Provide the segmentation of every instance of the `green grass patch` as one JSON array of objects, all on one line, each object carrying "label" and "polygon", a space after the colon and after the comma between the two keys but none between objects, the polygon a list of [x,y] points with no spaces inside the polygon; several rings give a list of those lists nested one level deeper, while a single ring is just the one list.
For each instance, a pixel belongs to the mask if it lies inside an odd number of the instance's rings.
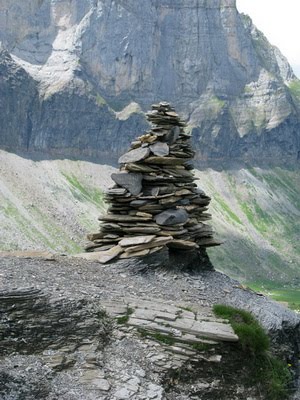
[{"label": "green grass patch", "polygon": [[192,312],[194,312],[192,308],[193,307],[187,306],[178,306],[179,308],[185,311]]},{"label": "green grass patch", "polygon": [[96,102],[98,106],[102,106],[106,105],[106,102],[102,96],[100,96],[97,92],[96,97]]},{"label": "green grass patch", "polygon": [[292,309],[300,312],[300,290],[298,289],[274,289],[267,294],[273,299],[280,302],[288,303],[290,309],[291,308]]},{"label": "green grass patch", "polygon": [[248,351],[252,354],[258,354],[263,352],[269,349],[269,339],[267,335],[263,329],[253,316],[248,312],[244,310],[234,308],[229,306],[223,305],[215,305],[213,309],[215,314],[219,317],[221,317],[229,320],[235,332],[238,336],[242,347],[244,351]]},{"label": "green grass patch", "polygon": [[266,233],[268,230],[269,225],[271,222],[271,218],[260,208],[255,199],[252,199],[251,201],[247,202],[241,202],[240,205],[242,210],[246,216],[249,222],[261,233]]},{"label": "green grass patch", "polygon": [[163,344],[170,345],[170,346],[175,344],[176,340],[171,336],[166,334],[163,334],[159,332],[148,331],[148,330],[142,328],[138,328],[138,331],[142,337],[147,338],[154,339],[154,340]]},{"label": "green grass patch", "polygon": [[199,351],[207,351],[213,347],[213,345],[212,344],[204,343],[193,343],[191,346],[194,350]]},{"label": "green grass patch", "polygon": [[89,188],[83,185],[78,179],[75,175],[67,175],[66,173],[62,173],[65,178],[69,184],[73,195],[77,200],[82,201],[88,201],[93,203],[97,206],[103,206],[104,200],[104,195],[102,191],[98,189],[94,188]]},{"label": "green grass patch", "polygon": [[216,106],[220,109],[222,109],[226,104],[226,102],[218,97],[216,96],[212,96],[210,100],[211,103]]},{"label": "green grass patch", "polygon": [[59,246],[65,252],[72,254],[78,253],[82,250],[80,246],[70,238],[68,234],[59,226],[51,219],[37,207],[33,206],[30,211],[34,216],[35,219],[43,229],[49,235],[49,239],[52,243],[53,249],[57,251]]},{"label": "green grass patch", "polygon": [[38,242],[42,243],[50,249],[54,250],[56,249],[55,245],[49,237],[45,235],[31,223],[31,221],[21,214],[17,207],[15,207],[11,202],[4,207],[4,214],[11,219],[14,220],[18,228],[30,242],[34,243]]},{"label": "green grass patch", "polygon": [[130,315],[132,315],[134,311],[135,310],[129,307],[127,307],[126,314],[122,316],[116,318],[117,324],[123,325],[121,324],[127,324],[128,320],[129,322]]},{"label": "green grass patch", "polygon": [[289,90],[294,100],[296,100],[299,104],[300,102],[300,80],[296,79],[295,78],[288,86]]},{"label": "green grass patch", "polygon": [[213,309],[215,314],[219,317],[225,318],[229,320],[236,334],[238,335],[241,348],[244,353],[247,360],[247,364],[250,370],[249,383],[261,386],[263,390],[266,394],[266,398],[270,400],[281,400],[286,398],[288,393],[287,388],[291,380],[291,374],[286,363],[271,355],[269,351],[270,343],[268,336],[255,318],[248,312],[244,310],[238,309],[225,305],[215,305]]},{"label": "green grass patch", "polygon": [[230,208],[220,196],[216,194],[214,194],[214,199],[218,204],[221,209],[221,210],[225,212],[229,218],[231,220],[241,225],[243,225],[243,224],[239,218]]},{"label": "green grass patch", "polygon": [[276,301],[284,303],[287,303],[289,308],[296,311],[300,312],[300,289],[292,288],[287,288],[282,285],[278,285],[278,283],[268,281],[266,282],[253,282],[247,283],[248,287],[258,292],[262,293]]},{"label": "green grass patch", "polygon": [[125,315],[120,317],[119,317],[115,320],[117,320],[117,324],[126,324],[128,321],[130,317],[129,315]]},{"label": "green grass patch", "polygon": [[287,364],[281,360],[267,354],[265,354],[257,357],[252,365],[252,375],[250,379],[253,383],[258,382],[262,385],[266,393],[266,399],[271,400],[281,400],[289,398],[289,392],[288,387],[291,381],[292,376]]},{"label": "green grass patch", "polygon": [[175,339],[168,335],[165,335],[157,332],[153,333],[149,333],[148,331],[148,336],[152,338],[161,343],[168,345],[173,345],[175,343]]}]

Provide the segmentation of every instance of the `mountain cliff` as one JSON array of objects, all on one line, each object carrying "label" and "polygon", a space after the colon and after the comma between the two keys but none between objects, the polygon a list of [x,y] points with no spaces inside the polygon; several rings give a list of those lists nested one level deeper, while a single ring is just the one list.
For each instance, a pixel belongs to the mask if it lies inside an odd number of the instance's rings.
[{"label": "mountain cliff", "polygon": [[200,165],[232,165],[232,161],[273,164],[296,163],[300,149],[300,118],[298,89],[300,85],[287,61],[276,48],[271,46],[261,32],[256,29],[249,18],[238,13],[234,0],[151,0],[144,2],[133,0],[34,0],[20,3],[16,0],[2,0],[0,7],[0,39],[2,46],[0,57],[0,83],[1,125],[0,146],[6,149],[39,152],[46,154],[104,159],[108,151],[111,159],[125,149],[131,139],[145,129],[146,123],[141,111],[147,109],[152,102],[163,99],[172,102],[188,121],[197,150],[197,160]]}]

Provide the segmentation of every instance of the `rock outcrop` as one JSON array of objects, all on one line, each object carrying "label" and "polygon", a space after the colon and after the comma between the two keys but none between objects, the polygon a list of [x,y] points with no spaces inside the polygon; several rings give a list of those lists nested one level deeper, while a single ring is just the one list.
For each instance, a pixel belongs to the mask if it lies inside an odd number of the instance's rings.
[{"label": "rock outcrop", "polygon": [[[271,337],[272,349],[280,358],[291,365],[290,370],[297,376],[300,334],[299,329],[299,316],[280,305],[243,287],[237,282],[215,271],[206,272],[196,267],[191,272],[162,268],[150,269],[142,260],[124,260],[105,266],[80,260],[58,257],[49,261],[27,256],[27,259],[9,257],[0,259],[2,277],[0,288],[0,397],[7,400],[50,400],[57,398],[62,400],[127,399],[183,400],[202,398],[209,400],[233,398],[237,400],[248,398],[259,400],[268,398],[266,386],[250,381],[251,368],[249,355],[241,349],[238,338],[227,321],[216,317],[211,310],[214,303],[225,303],[251,311],[259,320]],[[299,399],[299,390],[293,398]]]},{"label": "rock outcrop", "polygon": [[[39,1],[32,0],[20,5],[17,0],[9,1],[5,0],[0,7],[0,40],[14,60],[8,60],[7,53],[1,52],[1,85],[6,85],[1,94],[1,113],[8,115],[1,127],[1,147],[17,150],[17,143],[23,150],[34,151],[57,155],[105,159],[104,153],[109,151],[112,159],[125,150],[127,142],[145,128],[146,122],[140,111],[146,110],[153,101],[165,99],[173,103],[178,111],[184,114],[188,121],[197,150],[197,163],[205,165],[221,165],[237,162],[296,163],[299,150],[299,102],[297,91],[293,90],[299,83],[286,60],[252,24],[251,20],[237,12],[235,0],[214,0],[210,2],[202,0],[152,0],[142,4],[138,0],[122,1],[105,0]],[[7,75],[16,76],[19,85],[7,82]],[[12,128],[19,138],[14,143],[9,139]],[[28,84],[31,89],[26,94],[22,88]]]}]

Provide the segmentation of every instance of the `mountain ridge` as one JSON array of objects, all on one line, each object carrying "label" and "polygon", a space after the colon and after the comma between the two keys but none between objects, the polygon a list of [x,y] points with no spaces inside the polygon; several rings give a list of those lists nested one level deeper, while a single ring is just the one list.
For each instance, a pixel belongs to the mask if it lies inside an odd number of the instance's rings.
[{"label": "mountain ridge", "polygon": [[[6,52],[1,52],[2,67],[0,71],[1,109],[7,117],[2,120],[0,144],[2,148],[17,150],[16,142],[22,150],[74,157],[96,157],[100,160],[108,150],[115,157],[126,149],[126,144],[147,127],[142,112],[129,112],[126,120],[119,120],[117,114],[135,101],[144,112],[153,101],[166,100],[173,103],[180,113],[187,118],[197,152],[197,163],[202,166],[230,166],[232,159],[241,164],[297,164],[300,150],[299,139],[299,97],[293,88],[299,83],[286,60],[254,26],[249,18],[238,13],[234,0],[216,0],[212,2],[190,0],[188,5],[181,0],[175,2],[150,0],[143,8],[138,1],[89,0],[77,1],[32,0],[21,5],[14,1],[4,1],[0,13],[0,41],[11,56],[10,61]],[[23,81],[31,84],[33,92],[25,93],[12,82],[17,66],[23,68]],[[10,121],[16,126],[19,119],[26,132],[18,134]],[[21,97],[24,104],[19,107],[16,97]],[[15,141],[9,140],[12,134],[17,136]],[[12,88],[6,78],[10,74]],[[3,97],[11,99],[6,105]]]}]

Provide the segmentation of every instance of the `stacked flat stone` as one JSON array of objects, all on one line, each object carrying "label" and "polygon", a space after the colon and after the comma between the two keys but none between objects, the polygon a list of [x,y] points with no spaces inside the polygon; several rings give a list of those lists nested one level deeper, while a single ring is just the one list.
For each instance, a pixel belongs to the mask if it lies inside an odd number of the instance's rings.
[{"label": "stacked flat stone", "polygon": [[130,151],[120,157],[119,162],[121,166],[119,173],[113,173],[111,177],[115,183],[114,187],[108,190],[105,195],[105,199],[109,206],[106,215],[100,217],[101,224],[99,233],[88,235],[88,239],[93,242],[86,247],[86,251],[99,251],[99,261],[105,263],[116,257],[125,258],[143,256],[162,250],[166,245],[169,249],[180,250],[194,250],[199,248],[220,245],[213,237],[213,229],[204,222],[211,219],[211,215],[206,212],[211,199],[197,186],[193,172],[193,165],[191,160],[194,156],[190,141],[191,136],[184,131],[185,124],[170,105],[164,101],[156,105],[152,105],[152,111],[147,113],[147,118],[152,124],[152,129],[132,142]]}]

